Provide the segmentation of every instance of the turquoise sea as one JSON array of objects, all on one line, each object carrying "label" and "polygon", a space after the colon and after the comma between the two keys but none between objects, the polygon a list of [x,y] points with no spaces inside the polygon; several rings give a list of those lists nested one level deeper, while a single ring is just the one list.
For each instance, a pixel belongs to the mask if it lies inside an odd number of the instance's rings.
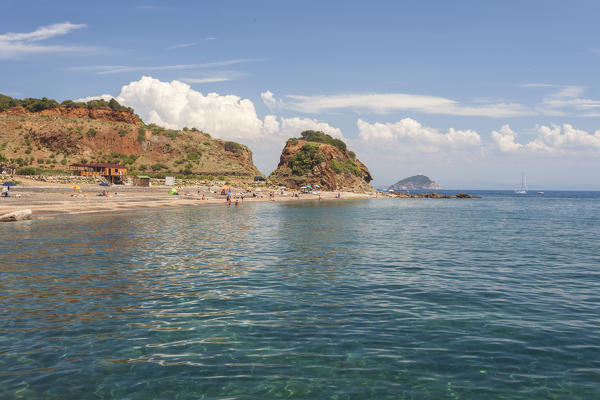
[{"label": "turquoise sea", "polygon": [[394,199],[293,203],[244,204],[237,208],[222,205],[120,213],[88,214],[0,225],[0,399],[523,399],[600,399],[600,192],[550,192],[520,196],[507,192],[481,192],[482,198],[470,200]]}]

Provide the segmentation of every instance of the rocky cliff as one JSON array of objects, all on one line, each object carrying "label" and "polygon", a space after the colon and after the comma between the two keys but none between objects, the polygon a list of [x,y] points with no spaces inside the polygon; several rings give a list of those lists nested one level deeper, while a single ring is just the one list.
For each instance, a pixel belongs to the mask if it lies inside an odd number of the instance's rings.
[{"label": "rocky cliff", "polygon": [[416,175],[401,180],[394,184],[388,187],[388,190],[400,191],[401,190],[438,190],[442,188],[439,185],[426,176],[422,175]]},{"label": "rocky cliff", "polygon": [[124,111],[114,110],[107,106],[91,108],[85,107],[78,107],[74,108],[61,106],[42,110],[38,112],[32,112],[27,110],[21,106],[17,106],[0,112],[0,116],[13,115],[31,116],[42,115],[52,117],[83,118],[96,119],[113,122],[123,122],[134,125],[143,125],[141,119],[135,113]]},{"label": "rocky cliff", "polygon": [[[282,152],[279,164],[275,171],[270,175],[269,180],[273,183],[296,189],[307,184],[311,186],[318,185],[325,190],[343,190],[369,192],[374,190],[369,183],[372,179],[371,175],[367,167],[355,157],[354,153],[347,150],[342,142],[327,135],[329,143],[325,143],[321,141],[313,141],[311,135],[306,135],[304,131],[300,139],[293,138],[288,140]],[[324,135],[321,131],[317,133]]]},{"label": "rocky cliff", "polygon": [[77,162],[109,162],[127,165],[132,173],[157,174],[212,175],[234,176],[252,178],[260,173],[253,163],[252,153],[246,146],[213,138],[208,134],[195,129],[170,130],[151,124],[146,126],[132,110],[116,110],[109,107],[69,107],[57,106],[33,112],[19,105],[0,112],[0,163],[15,164],[22,168],[26,167],[31,171],[66,170],[70,164]]}]

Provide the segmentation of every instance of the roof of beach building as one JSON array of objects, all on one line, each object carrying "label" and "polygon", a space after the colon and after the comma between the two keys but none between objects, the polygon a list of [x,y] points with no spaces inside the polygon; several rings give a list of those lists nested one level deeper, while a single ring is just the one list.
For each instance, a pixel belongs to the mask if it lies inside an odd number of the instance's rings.
[{"label": "roof of beach building", "polygon": [[80,167],[92,167],[109,168],[113,168],[126,169],[127,167],[122,165],[110,163],[73,163],[75,164],[71,164],[71,166]]}]

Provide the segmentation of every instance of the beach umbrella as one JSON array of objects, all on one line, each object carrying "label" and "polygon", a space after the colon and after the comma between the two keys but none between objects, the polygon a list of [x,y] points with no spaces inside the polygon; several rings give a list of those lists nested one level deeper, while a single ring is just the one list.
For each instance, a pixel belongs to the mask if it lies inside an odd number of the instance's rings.
[{"label": "beach umbrella", "polygon": [[107,183],[103,182],[98,185],[104,187],[108,187],[111,186]]},{"label": "beach umbrella", "polygon": [[320,185],[316,185],[313,187],[317,188],[320,188]]},{"label": "beach umbrella", "polygon": [[71,186],[71,189],[81,190],[79,189],[82,189],[78,186]]},{"label": "beach umbrella", "polygon": [[12,182],[8,181],[8,182],[3,183],[3,186],[7,186],[9,187],[18,185],[14,182]]}]

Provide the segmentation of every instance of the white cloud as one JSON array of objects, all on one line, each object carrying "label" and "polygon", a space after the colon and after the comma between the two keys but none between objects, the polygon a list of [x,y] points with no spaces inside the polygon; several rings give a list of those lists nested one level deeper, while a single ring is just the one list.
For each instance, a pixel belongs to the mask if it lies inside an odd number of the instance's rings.
[{"label": "white cloud", "polygon": [[207,37],[203,40],[208,41],[216,40],[216,37]]},{"label": "white cloud", "polygon": [[262,93],[261,92],[261,97],[263,101],[263,103],[270,109],[274,109],[277,105],[277,101],[274,96],[274,94],[270,91],[268,90]]},{"label": "white cloud", "polygon": [[169,49],[176,49],[190,47],[196,45],[196,43],[180,43],[182,44],[177,44],[169,47]]},{"label": "white cloud", "polygon": [[209,93],[205,95],[193,89],[187,84],[179,81],[165,82],[144,75],[140,80],[123,86],[117,100],[121,103],[133,107],[140,115],[144,121],[158,124],[171,128],[181,128],[185,126],[193,126],[220,137],[231,139],[254,139],[261,136],[263,123],[258,117],[252,102],[234,95],[220,95],[216,93]]},{"label": "white cloud", "polygon": [[231,79],[232,78],[224,77],[207,77],[205,78],[184,78],[180,79],[184,82],[189,83],[214,83],[226,81],[230,81]]},{"label": "white cloud", "polygon": [[561,126],[557,125],[548,126],[538,125],[535,128],[536,137],[531,141],[524,143],[516,143],[517,133],[512,130],[509,125],[505,125],[498,131],[493,131],[491,135],[493,142],[502,153],[518,153],[562,155],[574,155],[600,151],[600,130],[593,133],[573,128],[571,124],[565,124]]},{"label": "white cloud", "polygon": [[548,95],[542,99],[541,103],[537,108],[538,114],[561,116],[571,114],[586,117],[596,117],[600,108],[600,100],[590,99],[581,97],[585,91],[585,87],[574,85],[559,85],[539,83],[530,83],[522,86],[532,88],[551,88],[556,91]]},{"label": "white cloud", "polygon": [[366,143],[374,143],[395,150],[399,148],[422,151],[443,151],[478,147],[481,143],[481,138],[479,134],[472,130],[458,130],[451,128],[445,133],[439,132],[437,129],[421,125],[420,123],[410,118],[405,118],[395,123],[369,123],[359,118],[357,122],[360,139]]},{"label": "white cloud", "polygon": [[[267,173],[276,167],[283,144],[290,137],[298,137],[301,131],[310,129],[323,131],[338,138],[344,138],[341,130],[319,120],[306,118],[285,118],[267,114],[262,121],[257,114],[253,102],[234,95],[221,95],[217,93],[204,94],[191,88],[188,84],[178,81],[164,82],[145,75],[140,79],[122,87],[119,95],[114,98],[121,104],[132,107],[146,123],[154,123],[169,128],[178,129],[185,126],[197,128],[221,139],[238,141],[250,145],[255,154],[254,160],[257,166]],[[78,99],[79,102],[100,98],[108,100],[114,96],[103,95]]]},{"label": "white cloud", "polygon": [[565,124],[561,126],[556,125],[550,126],[537,126],[537,137],[532,141],[523,146],[528,150],[538,152],[545,152],[562,154],[567,153],[579,153],[600,150],[600,129],[594,133],[590,133],[586,131],[573,128],[571,124]]},{"label": "white cloud", "polygon": [[375,113],[382,114],[400,111],[412,111],[433,114],[468,116],[507,117],[512,117],[530,115],[532,111],[519,104],[511,103],[501,103],[473,106],[465,106],[452,99],[434,96],[400,93],[378,94],[380,93],[368,94],[319,95],[309,96],[290,95],[286,96],[290,101],[280,103],[282,107],[306,113],[316,113],[324,111],[343,109],[365,110]]},{"label": "white cloud", "polygon": [[509,125],[503,125],[499,131],[492,131],[491,136],[493,141],[501,152],[509,153],[517,151],[523,148],[523,145],[515,142],[516,136],[516,132],[512,131]]},{"label": "white cloud", "polygon": [[68,22],[39,27],[32,32],[20,33],[15,33],[9,32],[4,34],[0,34],[0,59],[18,58],[22,56],[30,54],[87,51],[93,48],[78,46],[69,46],[49,45],[35,44],[37,42],[49,39],[58,36],[67,34],[75,30],[85,28],[85,24],[72,24]]},{"label": "white cloud", "polygon": [[79,102],[86,102],[93,100],[100,100],[110,101],[114,96],[107,94],[101,94],[103,95],[95,96],[89,96],[82,98],[77,99],[74,101]]},{"label": "white cloud", "polygon": [[67,21],[67,22],[44,26],[38,28],[34,31],[26,33],[11,33],[11,32],[0,35],[0,41],[11,41],[28,42],[45,40],[55,36],[63,35],[77,29],[85,28],[86,24],[72,24]]},{"label": "white cloud", "polygon": [[99,75],[115,74],[119,73],[140,72],[146,73],[156,71],[179,70],[187,70],[194,69],[211,68],[234,65],[253,61],[257,61],[254,59],[236,59],[232,60],[194,64],[181,64],[157,66],[141,66],[109,65],[86,66],[76,67],[71,67],[70,70],[85,71],[92,71]]}]

